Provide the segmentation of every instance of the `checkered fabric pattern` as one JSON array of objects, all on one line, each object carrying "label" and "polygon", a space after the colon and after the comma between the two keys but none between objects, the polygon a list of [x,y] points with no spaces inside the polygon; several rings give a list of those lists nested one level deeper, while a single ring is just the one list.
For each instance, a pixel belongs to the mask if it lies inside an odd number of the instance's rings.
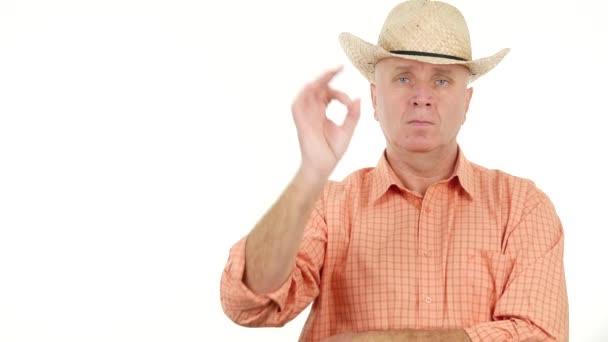
[{"label": "checkered fabric pattern", "polygon": [[233,321],[246,326],[280,326],[292,319],[309,305],[313,304],[299,341],[317,341],[342,332],[355,331],[418,329],[465,329],[472,341],[568,341],[568,305],[563,263],[564,236],[561,224],[550,199],[530,181],[473,164],[460,152],[453,176],[430,187],[424,196],[407,190],[395,175],[384,155],[376,167],[356,171],[341,182],[328,182],[307,224],[294,269],[289,279],[275,292],[264,294],[255,294],[243,284],[246,236],[232,247],[221,281],[221,299],[224,311]]}]

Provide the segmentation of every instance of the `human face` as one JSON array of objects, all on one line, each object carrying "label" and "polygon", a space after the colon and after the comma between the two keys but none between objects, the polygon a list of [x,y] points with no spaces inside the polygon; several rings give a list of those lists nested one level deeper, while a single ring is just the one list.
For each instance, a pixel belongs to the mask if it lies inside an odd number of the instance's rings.
[{"label": "human face", "polygon": [[438,65],[398,58],[387,58],[378,62],[375,67],[375,84],[371,84],[371,93],[375,114],[375,119],[379,121],[387,142],[387,148],[398,152],[425,153],[457,146],[456,138],[461,126],[465,120],[473,90],[467,87],[469,71],[466,67],[458,65]]}]

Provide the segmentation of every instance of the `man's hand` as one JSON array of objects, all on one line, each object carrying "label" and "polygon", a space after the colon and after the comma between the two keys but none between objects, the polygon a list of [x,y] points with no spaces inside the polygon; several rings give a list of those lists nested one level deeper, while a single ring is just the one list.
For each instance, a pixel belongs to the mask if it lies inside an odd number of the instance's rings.
[{"label": "man's hand", "polygon": [[[305,87],[296,98],[292,106],[293,117],[296,125],[302,154],[302,163],[293,180],[275,203],[248,235],[245,251],[245,266],[244,283],[255,293],[268,293],[277,289],[288,279],[296,264],[297,253],[302,241],[305,225],[311,214],[313,206],[319,197],[327,180],[335,166],[344,153],[354,131],[360,112],[360,102],[351,100],[346,94],[330,88],[328,83],[342,69],[340,68],[325,73],[315,81]],[[326,108],[332,100],[337,100],[349,108],[343,125],[337,125],[326,117]]]},{"label": "man's hand", "polygon": [[[319,179],[326,180],[329,176],[345,152],[360,116],[360,100],[352,100],[344,93],[329,87],[329,83],[342,69],[342,67],[324,73],[316,80],[303,88],[292,104],[292,112],[298,135],[302,158],[301,171],[307,175]],[[326,109],[332,100],[337,100],[347,108],[347,113],[342,125],[338,125],[327,118]]]}]

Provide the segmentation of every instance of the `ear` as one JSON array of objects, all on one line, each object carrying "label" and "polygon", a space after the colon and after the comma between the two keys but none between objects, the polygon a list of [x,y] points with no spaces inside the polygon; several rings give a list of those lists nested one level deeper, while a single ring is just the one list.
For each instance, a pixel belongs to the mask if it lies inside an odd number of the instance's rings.
[{"label": "ear", "polygon": [[470,102],[473,94],[473,87],[470,87],[465,90],[465,97],[466,95],[465,102],[464,115],[463,124],[465,120],[466,122],[466,116],[469,109]]},{"label": "ear", "polygon": [[374,83],[370,83],[370,93],[373,106],[374,110],[374,117],[377,122],[378,120],[377,110],[376,93],[376,86]]}]

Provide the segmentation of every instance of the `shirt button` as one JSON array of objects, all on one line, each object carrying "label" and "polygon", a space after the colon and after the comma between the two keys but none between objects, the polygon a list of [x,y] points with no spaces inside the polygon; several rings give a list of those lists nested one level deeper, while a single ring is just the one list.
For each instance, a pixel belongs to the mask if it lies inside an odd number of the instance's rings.
[{"label": "shirt button", "polygon": [[431,212],[430,206],[426,206],[425,211],[427,214],[430,214]]},{"label": "shirt button", "polygon": [[426,296],[424,299],[425,303],[430,304],[432,303],[432,298],[430,296]]},{"label": "shirt button", "polygon": [[427,257],[431,254],[427,251],[423,251],[423,256],[425,257]]}]

